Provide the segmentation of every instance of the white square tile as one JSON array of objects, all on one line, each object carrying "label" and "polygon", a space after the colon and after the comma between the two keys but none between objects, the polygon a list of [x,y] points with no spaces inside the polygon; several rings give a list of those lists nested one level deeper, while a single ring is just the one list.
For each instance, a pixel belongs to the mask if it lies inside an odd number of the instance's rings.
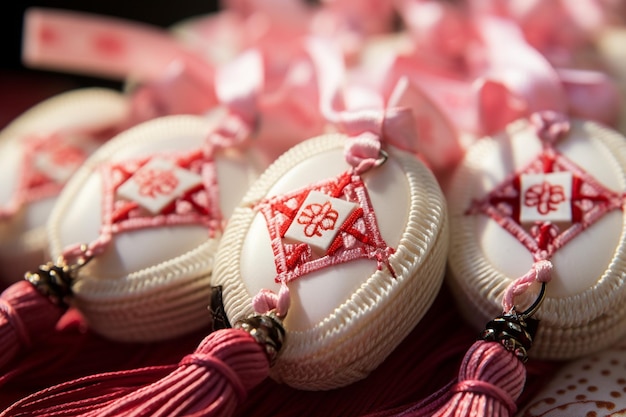
[{"label": "white square tile", "polygon": [[297,214],[285,235],[286,241],[295,242],[301,242],[310,245],[314,252],[320,255],[325,254],[335,238],[341,226],[350,215],[358,206],[357,204],[336,198],[331,197],[321,192],[315,191],[310,191],[305,200],[300,207]]},{"label": "white square tile", "polygon": [[571,207],[572,185],[572,173],[568,172],[554,172],[556,173],[538,174],[525,174],[521,175],[520,212],[520,222],[525,223],[539,221],[562,222],[570,222],[572,216]]},{"label": "white square tile", "polygon": [[172,162],[164,159],[153,159],[142,167],[131,177],[118,188],[117,195],[122,198],[134,201],[153,214],[158,214],[161,210],[190,189],[202,183],[201,176],[179,167]]}]

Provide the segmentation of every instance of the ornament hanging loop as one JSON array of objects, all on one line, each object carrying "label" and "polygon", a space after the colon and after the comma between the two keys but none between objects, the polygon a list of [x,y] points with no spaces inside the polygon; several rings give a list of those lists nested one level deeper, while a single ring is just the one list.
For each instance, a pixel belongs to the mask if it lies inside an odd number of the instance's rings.
[{"label": "ornament hanging loop", "polygon": [[541,288],[539,293],[536,299],[531,306],[528,307],[525,311],[520,314],[520,317],[525,320],[529,318],[534,315],[541,305],[545,298],[546,292],[546,282],[542,282]]},{"label": "ornament hanging loop", "polygon": [[529,308],[519,314],[514,308],[490,321],[486,326],[481,336],[481,340],[500,343],[509,351],[515,355],[522,363],[526,363],[528,359],[528,352],[531,347],[538,327],[539,321],[531,317],[539,308],[545,297],[546,282],[542,282],[541,290],[537,298]]},{"label": "ornament hanging loop", "polygon": [[379,157],[376,162],[375,166],[377,167],[382,165],[387,162],[388,158],[389,160],[389,155],[384,149],[380,149],[379,153]]}]

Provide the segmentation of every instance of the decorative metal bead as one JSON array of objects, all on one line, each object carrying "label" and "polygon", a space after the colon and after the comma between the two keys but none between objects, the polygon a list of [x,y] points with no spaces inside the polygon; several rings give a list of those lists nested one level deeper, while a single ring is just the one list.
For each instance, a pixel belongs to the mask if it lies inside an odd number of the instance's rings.
[{"label": "decorative metal bead", "polygon": [[256,315],[242,320],[236,323],[235,327],[246,331],[260,344],[265,348],[270,364],[270,366],[274,364],[283,345],[285,336],[285,331],[281,321],[275,313],[271,312],[263,315]]},{"label": "decorative metal bead", "polygon": [[531,347],[538,325],[538,320],[531,318],[513,312],[504,314],[490,321],[481,335],[481,339],[501,343],[507,350],[511,352],[524,363],[528,361],[528,352]]},{"label": "decorative metal bead", "polygon": [[78,265],[69,265],[60,259],[57,263],[50,262],[39,266],[37,272],[25,272],[24,279],[28,281],[42,294],[50,299],[55,304],[67,308],[69,299],[72,294],[71,286],[73,281],[73,277]]}]

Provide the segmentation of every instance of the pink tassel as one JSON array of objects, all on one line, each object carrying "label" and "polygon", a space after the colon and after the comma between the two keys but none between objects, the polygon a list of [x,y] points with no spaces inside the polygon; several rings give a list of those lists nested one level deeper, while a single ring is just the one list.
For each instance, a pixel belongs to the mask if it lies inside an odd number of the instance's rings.
[{"label": "pink tassel", "polygon": [[513,304],[501,315],[488,323],[480,339],[473,344],[464,356],[457,379],[441,390],[408,409],[393,411],[391,415],[382,413],[375,417],[389,416],[400,417],[468,417],[482,416],[497,417],[509,417],[514,415],[517,410],[516,402],[522,393],[526,380],[526,371],[525,364],[528,359],[527,353],[531,347],[539,322],[531,317],[537,310],[545,297],[546,284],[549,280],[552,264],[547,261],[540,261],[534,265],[530,272],[517,280],[508,288],[504,298],[503,305],[512,300],[514,295],[518,295],[533,282],[540,282],[542,286],[538,297],[532,305],[522,313],[517,313]]},{"label": "pink tassel", "polygon": [[523,363],[519,360],[499,342],[489,342],[480,340],[474,343],[465,356],[460,369],[458,381],[451,389],[453,394],[449,401],[435,413],[432,417],[446,417],[479,416],[501,417],[512,416],[516,410],[516,400],[521,394],[525,383],[526,373]]},{"label": "pink tassel", "polygon": [[[545,296],[546,283],[549,279],[552,264],[543,262],[536,265],[533,269],[533,280],[543,283],[537,300],[523,313],[517,313],[514,307],[488,323],[481,339],[473,344],[464,357],[457,381],[450,389],[452,396],[446,403],[434,413],[431,417],[466,417],[477,416],[506,417],[513,416],[517,410],[516,401],[522,393],[526,380],[526,370],[524,365],[528,358],[527,353],[530,348],[538,326],[538,320],[531,318],[542,302]],[[525,277],[514,282],[525,284]],[[515,286],[508,291],[515,292]]]},{"label": "pink tassel", "polygon": [[0,296],[0,370],[4,367],[25,348],[29,348],[53,332],[57,323],[65,311],[61,306],[53,303],[41,293],[30,282],[23,280],[8,287]]},{"label": "pink tassel", "polygon": [[42,340],[54,332],[56,325],[67,309],[67,299],[71,292],[71,284],[75,271],[90,260],[86,258],[78,258],[77,263],[69,266],[61,257],[56,264],[51,262],[40,266],[37,271],[33,273],[29,272],[25,274],[25,279],[10,286],[0,296],[0,370],[6,366],[18,353]]},{"label": "pink tassel", "polygon": [[258,316],[245,321],[241,328],[217,330],[204,339],[193,354],[187,356],[177,365],[152,367],[93,375],[58,385],[31,395],[17,402],[2,413],[2,417],[27,415],[32,416],[65,416],[97,417],[116,416],[155,416],[188,415],[214,417],[227,417],[234,413],[238,404],[246,398],[247,392],[264,380],[269,374],[270,363],[282,345],[284,331],[276,321],[268,316]]}]

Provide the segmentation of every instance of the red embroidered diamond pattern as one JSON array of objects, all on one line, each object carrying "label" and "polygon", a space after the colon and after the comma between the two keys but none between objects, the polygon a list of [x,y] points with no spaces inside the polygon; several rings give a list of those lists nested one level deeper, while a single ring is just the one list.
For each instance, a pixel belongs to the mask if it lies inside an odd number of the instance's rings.
[{"label": "red embroidered diamond pattern", "polygon": [[[275,281],[279,283],[288,283],[306,274],[325,267],[361,258],[375,259],[380,270],[394,250],[386,244],[380,233],[366,187],[359,176],[347,171],[337,177],[320,182],[290,193],[264,199],[254,207],[264,215],[267,224],[275,259],[277,274]],[[301,224],[303,228],[303,235],[313,239],[328,232],[336,233],[323,253],[319,254],[308,240],[295,241],[285,237],[293,223]],[[329,197],[327,202],[320,203],[306,203],[311,193],[317,194],[321,193]],[[354,209],[346,208],[337,209],[335,199],[341,199],[341,205],[349,206],[354,205]]]},{"label": "red embroidered diamond pattern", "polygon": [[[473,201],[466,214],[486,214],[517,238],[532,254],[535,260],[548,259],[559,249],[610,211],[623,209],[624,194],[613,191],[605,187],[592,176],[570,160],[552,148],[546,147],[542,153],[526,167],[503,182],[482,199]],[[536,217],[546,216],[544,220],[524,221],[522,213],[525,210],[535,211]],[[524,188],[525,177],[542,178],[537,182]]]},{"label": "red embroidered diamond pattern", "polygon": [[75,135],[56,133],[45,135],[32,135],[23,139],[23,153],[18,182],[15,192],[10,202],[0,209],[0,218],[12,215],[25,204],[56,196],[69,178],[85,160],[93,149],[97,146],[91,138],[84,136],[79,137]]},{"label": "red embroidered diamond pattern", "polygon": [[156,155],[126,161],[107,164],[101,168],[104,187],[103,235],[136,229],[169,225],[199,224],[207,227],[210,237],[223,229],[223,217],[220,209],[216,167],[213,158],[208,156],[200,149],[188,153]]}]

